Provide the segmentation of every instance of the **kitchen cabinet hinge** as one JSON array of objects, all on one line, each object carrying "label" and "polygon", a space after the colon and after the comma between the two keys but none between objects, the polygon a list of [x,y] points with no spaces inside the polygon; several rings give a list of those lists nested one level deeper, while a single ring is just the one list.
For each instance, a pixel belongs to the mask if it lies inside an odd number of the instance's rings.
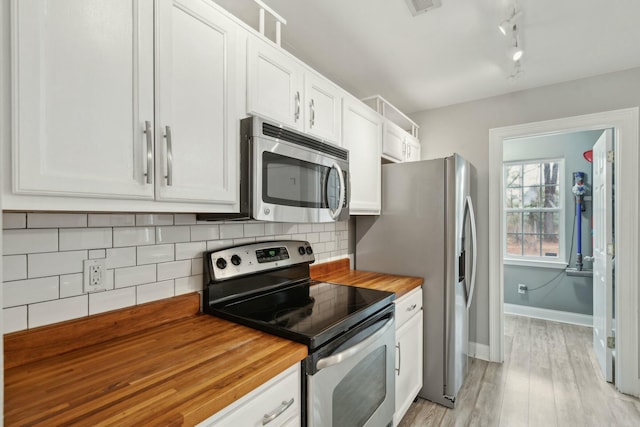
[{"label": "kitchen cabinet hinge", "polygon": [[613,150],[609,150],[608,152],[607,150],[607,161],[611,163],[613,163],[615,159],[615,152]]},{"label": "kitchen cabinet hinge", "polygon": [[607,347],[610,349],[615,349],[615,337],[611,336],[612,337],[607,337]]}]

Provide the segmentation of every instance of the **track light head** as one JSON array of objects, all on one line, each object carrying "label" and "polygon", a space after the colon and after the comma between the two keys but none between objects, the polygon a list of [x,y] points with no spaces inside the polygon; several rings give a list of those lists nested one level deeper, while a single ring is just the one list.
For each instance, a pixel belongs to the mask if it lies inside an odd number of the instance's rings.
[{"label": "track light head", "polygon": [[501,22],[498,28],[501,33],[506,36],[509,31],[513,31],[515,29],[516,23],[520,20],[523,15],[523,11],[517,11],[514,7],[511,17]]}]

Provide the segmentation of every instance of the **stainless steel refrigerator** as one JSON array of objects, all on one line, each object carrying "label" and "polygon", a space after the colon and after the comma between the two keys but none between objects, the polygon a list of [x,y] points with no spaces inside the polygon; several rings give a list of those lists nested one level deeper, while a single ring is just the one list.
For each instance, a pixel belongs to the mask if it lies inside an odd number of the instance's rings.
[{"label": "stainless steel refrigerator", "polygon": [[477,247],[475,218],[471,194],[471,185],[475,176],[473,166],[457,154],[447,158],[406,163],[382,165],[382,211],[379,217],[357,217],[356,222],[355,269],[423,277],[424,360],[423,383],[419,396],[448,407],[454,407],[456,398],[467,372],[468,336],[469,325],[468,312],[473,296],[476,272]]}]

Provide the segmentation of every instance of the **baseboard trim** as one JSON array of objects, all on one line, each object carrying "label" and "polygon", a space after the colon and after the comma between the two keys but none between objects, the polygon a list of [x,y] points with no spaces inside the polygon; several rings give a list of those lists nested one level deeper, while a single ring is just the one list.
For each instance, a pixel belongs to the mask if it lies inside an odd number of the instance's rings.
[{"label": "baseboard trim", "polygon": [[469,342],[469,351],[468,353],[470,357],[487,361],[490,361],[490,349],[489,345],[473,342]]},{"label": "baseboard trim", "polygon": [[591,327],[593,326],[593,317],[589,315],[575,313],[548,309],[512,304],[504,303],[504,313],[552,321]]}]

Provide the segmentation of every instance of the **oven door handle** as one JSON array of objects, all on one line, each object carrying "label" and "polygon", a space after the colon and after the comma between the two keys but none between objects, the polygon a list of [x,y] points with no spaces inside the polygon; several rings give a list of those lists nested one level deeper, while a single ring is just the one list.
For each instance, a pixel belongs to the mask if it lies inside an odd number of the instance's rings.
[{"label": "oven door handle", "polygon": [[[332,219],[337,220],[343,208],[343,201],[346,195],[345,181],[344,179],[343,172],[340,166],[336,163],[334,163],[331,168],[336,170],[339,178],[340,188],[338,206],[334,212],[329,206],[329,212]],[[327,195],[328,193],[329,180],[327,178]]]},{"label": "oven door handle", "polygon": [[377,340],[386,333],[389,328],[393,326],[394,319],[392,316],[379,330],[365,339],[353,346],[341,352],[321,359],[317,361],[316,365],[317,371],[340,363],[349,358],[361,352],[365,348]]}]

